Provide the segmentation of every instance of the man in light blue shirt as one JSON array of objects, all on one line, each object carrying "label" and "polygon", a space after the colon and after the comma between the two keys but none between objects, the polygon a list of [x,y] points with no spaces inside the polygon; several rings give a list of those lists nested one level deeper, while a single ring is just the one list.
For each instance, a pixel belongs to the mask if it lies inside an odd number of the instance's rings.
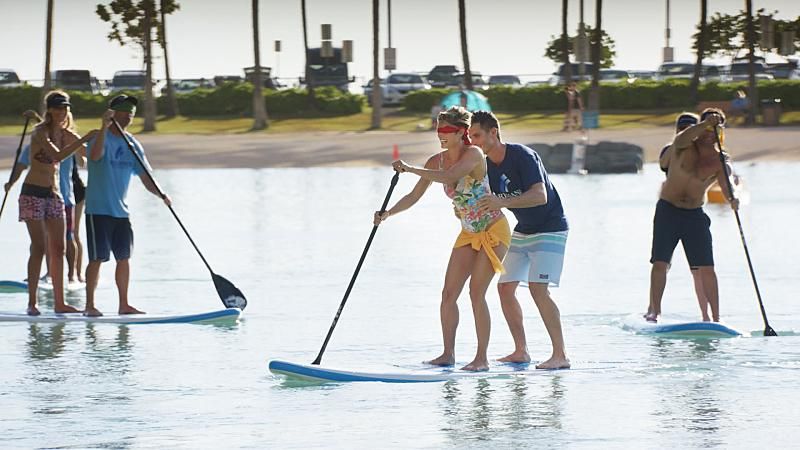
[{"label": "man in light blue shirt", "polygon": [[[133,232],[130,224],[128,206],[126,202],[129,184],[133,175],[138,175],[147,190],[161,198],[158,188],[150,177],[142,175],[151,170],[140,143],[126,130],[133,119],[138,101],[133,97],[122,94],[113,98],[109,104],[109,110],[103,115],[101,130],[105,130],[89,143],[88,179],[86,195],[86,222],[89,263],[86,274],[87,294],[85,312],[86,316],[99,316],[103,314],[95,308],[94,295],[97,286],[101,264],[109,260],[112,251],[116,260],[115,278],[119,294],[119,314],[137,314],[144,313],[128,303],[128,286],[130,275],[129,259],[133,248]],[[140,164],[130,150],[126,141],[130,141],[145,167]],[[121,135],[112,123],[113,118],[124,131],[125,136]],[[167,205],[171,205],[170,197],[164,195],[163,200]]]}]

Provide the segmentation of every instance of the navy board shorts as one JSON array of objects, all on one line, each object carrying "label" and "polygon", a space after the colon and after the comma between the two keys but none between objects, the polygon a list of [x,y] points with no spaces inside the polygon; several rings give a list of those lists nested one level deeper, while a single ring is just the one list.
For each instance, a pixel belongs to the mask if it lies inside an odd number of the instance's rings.
[{"label": "navy board shorts", "polygon": [[690,267],[714,266],[712,243],[712,238],[710,230],[710,219],[702,208],[689,209],[679,208],[660,198],[657,204],[653,224],[653,237],[650,263],[658,261],[670,263],[674,251],[679,241],[681,242]]},{"label": "navy board shorts", "polygon": [[104,215],[96,215],[86,214],[86,221],[87,245],[90,261],[99,260],[106,263],[110,258],[110,254],[113,253],[116,260],[121,260],[130,259],[133,247],[133,234],[130,222],[128,218],[120,218]]}]

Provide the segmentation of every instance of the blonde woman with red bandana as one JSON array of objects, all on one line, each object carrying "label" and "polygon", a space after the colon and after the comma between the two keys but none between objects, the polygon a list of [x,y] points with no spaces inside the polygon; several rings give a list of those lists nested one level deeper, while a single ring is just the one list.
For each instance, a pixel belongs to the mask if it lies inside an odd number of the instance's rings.
[{"label": "blonde woman with red bandana", "polygon": [[444,349],[442,354],[426,363],[441,366],[449,366],[455,363],[455,339],[459,318],[457,300],[469,278],[469,290],[478,340],[476,356],[463,370],[478,371],[489,370],[487,351],[491,327],[490,315],[485,297],[489,285],[495,274],[503,272],[502,261],[509,246],[511,234],[508,222],[501,211],[481,212],[477,205],[480,199],[491,193],[488,181],[485,156],[479,148],[471,144],[468,136],[471,114],[462,107],[452,107],[439,114],[437,132],[442,151],[432,155],[422,167],[411,166],[400,160],[393,162],[394,170],[412,173],[421,177],[413,189],[393,206],[382,214],[376,211],[374,219],[376,225],[392,216],[413,206],[434,182],[442,184],[446,195],[452,199],[456,214],[461,222],[462,229],[454,244],[446,272],[440,310]]}]

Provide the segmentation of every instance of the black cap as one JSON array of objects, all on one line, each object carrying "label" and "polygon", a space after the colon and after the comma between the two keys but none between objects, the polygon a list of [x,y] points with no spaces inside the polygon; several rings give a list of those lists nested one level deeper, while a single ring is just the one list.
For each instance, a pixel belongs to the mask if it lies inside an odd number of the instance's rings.
[{"label": "black cap", "polygon": [[135,97],[124,94],[120,94],[111,99],[109,103],[109,108],[113,110],[128,112],[134,112],[138,104],[138,100]]},{"label": "black cap", "polygon": [[46,104],[47,108],[60,107],[66,107],[71,106],[69,99],[64,93],[56,92],[49,95],[46,99]]}]

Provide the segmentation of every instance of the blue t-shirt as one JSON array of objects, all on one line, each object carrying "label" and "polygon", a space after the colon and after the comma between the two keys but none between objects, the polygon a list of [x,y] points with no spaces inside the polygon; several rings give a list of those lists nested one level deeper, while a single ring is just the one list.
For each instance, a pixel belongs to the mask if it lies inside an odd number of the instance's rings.
[{"label": "blue t-shirt", "polygon": [[[74,207],[75,203],[75,199],[71,177],[74,160],[72,156],[60,162],[59,167],[59,191],[61,194],[66,207]],[[26,145],[20,155],[18,163],[30,167],[30,145]]]},{"label": "blue t-shirt", "polygon": [[[104,152],[101,160],[93,161],[89,156],[88,161],[88,178],[86,194],[86,214],[103,215],[119,218],[127,218],[129,214],[126,201],[129,185],[132,175],[141,175],[144,170],[131,152],[123,137],[114,135],[109,130],[105,131]],[[127,137],[133,144],[134,148],[150,171],[150,167],[141,145],[132,135],[126,132]],[[94,138],[87,144],[90,150],[94,142]]]},{"label": "blue t-shirt", "polygon": [[543,183],[547,192],[547,204],[534,207],[522,208],[510,208],[518,222],[515,231],[526,234],[564,231],[568,230],[568,225],[558,193],[550,180],[539,155],[532,149],[522,144],[505,144],[506,152],[503,161],[498,165],[487,158],[487,165],[489,180],[492,192],[499,197],[513,197],[521,195],[537,183]]}]

